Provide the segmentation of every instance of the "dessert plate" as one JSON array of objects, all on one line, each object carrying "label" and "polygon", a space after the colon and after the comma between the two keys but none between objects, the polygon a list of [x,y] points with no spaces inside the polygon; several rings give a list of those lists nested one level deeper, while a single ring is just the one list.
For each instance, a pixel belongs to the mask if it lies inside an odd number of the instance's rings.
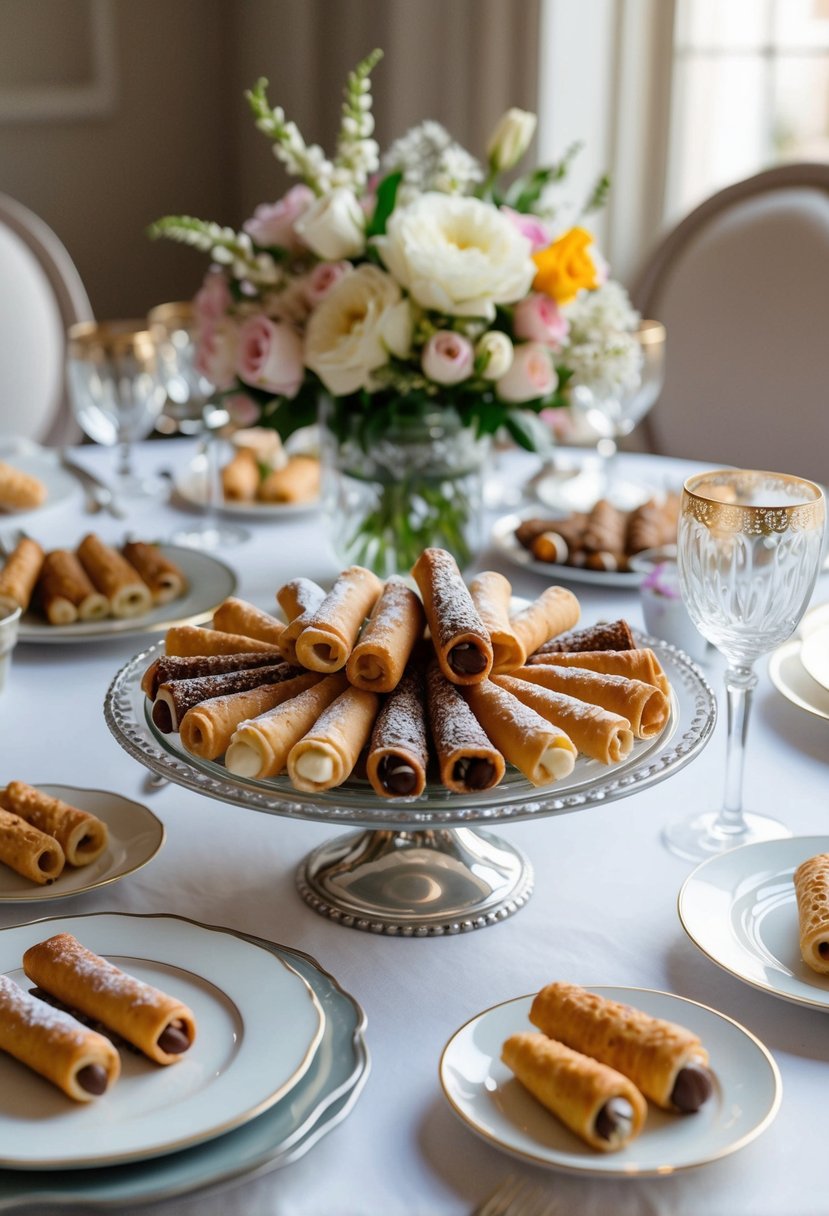
[{"label": "dessert plate", "polygon": [[829,692],[829,625],[825,625],[805,635],[801,645],[800,658],[802,665],[811,678],[819,684],[825,691]]},{"label": "dessert plate", "polygon": [[12,466],[39,479],[46,488],[47,497],[41,506],[23,511],[5,511],[0,508],[0,523],[14,523],[64,503],[77,496],[79,492],[76,480],[60,466],[58,454],[55,450],[47,449],[24,439],[0,439],[0,459]]},{"label": "dessert plate", "polygon": [[766,1048],[742,1026],[714,1010],[673,994],[640,988],[595,986],[591,990],[642,1009],[649,1014],[684,1025],[698,1034],[708,1050],[715,1077],[715,1093],[695,1116],[674,1116],[649,1104],[646,1126],[637,1140],[621,1151],[607,1154],[592,1150],[535,1100],[500,1060],[501,1045],[512,1033],[534,1030],[528,1018],[533,995],[513,999],[481,1013],[459,1029],[444,1048],[438,1074],[445,1095],[456,1114],[485,1141],[525,1161],[573,1173],[619,1178],[661,1176],[714,1161],[743,1147],[768,1127],[779,1109],[782,1083],[777,1065]]},{"label": "dessert plate", "polygon": [[492,528],[491,541],[493,548],[504,558],[516,566],[543,575],[549,580],[566,581],[622,588],[637,588],[643,577],[643,573],[628,571],[598,571],[555,563],[541,562],[519,543],[515,536],[515,529],[526,519],[544,514],[543,509],[532,508],[519,513],[509,514],[498,519]]},{"label": "dessert plate", "polygon": [[813,635],[829,627],[829,602],[817,605],[805,614],[795,636],[772,653],[769,662],[769,676],[777,690],[796,706],[824,719],[829,719],[829,690],[821,685],[805,668],[802,661],[802,648]]},{"label": "dessert plate", "polygon": [[[241,516],[271,520],[303,514],[318,509],[321,505],[319,496],[307,501],[291,503],[270,503],[221,500],[217,503],[215,508],[218,514],[226,516]],[[205,506],[207,498],[206,471],[197,465],[192,465],[175,478],[173,485],[175,493],[187,504],[201,508]]]},{"label": "dessert plate", "polygon": [[109,844],[99,858],[85,867],[66,867],[59,878],[49,885],[40,886],[28,880],[5,865],[0,865],[0,903],[44,902],[81,894],[116,881],[146,865],[160,851],[165,839],[165,827],[146,806],[109,792],[37,782],[37,788],[72,805],[95,815],[105,823],[109,830]]},{"label": "dessert plate", "polygon": [[85,916],[53,918],[0,930],[0,971],[22,986],[29,985],[20,964],[25,949],[57,932],[67,932],[132,975],[178,997],[194,1011],[198,1027],[197,1039],[180,1062],[163,1069],[140,1055],[121,1050],[122,1072],[118,1082],[99,1100],[79,1106],[57,1088],[9,1056],[0,1056],[0,1166],[33,1170],[112,1165],[170,1153],[222,1135],[270,1108],[300,1080],[310,1065],[325,1028],[321,1007],[308,983],[283,960],[235,935],[169,916],[138,918],[112,912]]},{"label": "dessert plate", "polygon": [[829,1010],[829,978],[812,971],[800,958],[798,916],[792,875],[799,864],[811,856],[829,851],[829,836],[808,836],[747,844],[709,859],[691,873],[679,892],[678,911],[683,928],[697,947],[725,971],[756,988],[795,1003]]}]

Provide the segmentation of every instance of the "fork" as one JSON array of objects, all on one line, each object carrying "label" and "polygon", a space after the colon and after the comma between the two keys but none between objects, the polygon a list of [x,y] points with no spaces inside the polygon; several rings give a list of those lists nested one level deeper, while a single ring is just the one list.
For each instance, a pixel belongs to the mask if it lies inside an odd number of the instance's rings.
[{"label": "fork", "polygon": [[555,1202],[549,1199],[540,1187],[532,1185],[513,1175],[508,1175],[491,1195],[473,1210],[472,1216],[556,1216],[559,1210]]}]

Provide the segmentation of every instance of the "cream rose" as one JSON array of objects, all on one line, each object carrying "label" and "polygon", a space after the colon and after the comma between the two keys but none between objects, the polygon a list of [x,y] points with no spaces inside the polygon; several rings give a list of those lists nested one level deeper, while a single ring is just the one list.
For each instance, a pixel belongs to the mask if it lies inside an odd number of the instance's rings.
[{"label": "cream rose", "polygon": [[481,337],[476,345],[475,350],[476,359],[481,361],[483,365],[480,370],[480,375],[487,380],[498,380],[508,372],[513,360],[513,345],[509,337],[501,331],[490,330]]},{"label": "cream rose", "polygon": [[547,346],[536,342],[529,342],[515,347],[513,358],[510,368],[496,383],[496,393],[501,400],[515,404],[546,397],[555,390],[558,380],[551,351]]},{"label": "cream rose", "polygon": [[312,251],[324,259],[333,260],[345,259],[358,256],[365,250],[365,215],[354,193],[345,187],[339,187],[314,201],[294,224],[294,230]]}]

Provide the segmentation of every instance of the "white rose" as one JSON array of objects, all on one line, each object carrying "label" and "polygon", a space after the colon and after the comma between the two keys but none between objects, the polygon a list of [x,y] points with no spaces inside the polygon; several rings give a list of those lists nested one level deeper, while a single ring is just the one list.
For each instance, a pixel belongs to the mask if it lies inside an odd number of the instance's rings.
[{"label": "white rose", "polygon": [[449,315],[495,318],[495,304],[515,302],[527,293],[537,270],[530,256],[530,243],[498,209],[475,198],[426,193],[390,215],[385,236],[376,238],[376,245],[387,268],[420,306]]},{"label": "white rose", "polygon": [[491,135],[487,147],[487,154],[490,166],[496,172],[507,171],[515,165],[527,149],[534,133],[537,119],[535,115],[517,108],[511,108],[502,116]]},{"label": "white rose", "polygon": [[339,187],[315,200],[295,223],[294,228],[309,248],[320,257],[331,260],[336,260],[358,256],[365,251],[364,213],[355,195],[345,187]]},{"label": "white rose", "polygon": [[486,362],[480,373],[483,378],[489,380],[499,380],[509,369],[513,360],[513,345],[509,337],[501,331],[491,330],[484,334],[479,340],[475,348],[476,359],[485,359]]}]

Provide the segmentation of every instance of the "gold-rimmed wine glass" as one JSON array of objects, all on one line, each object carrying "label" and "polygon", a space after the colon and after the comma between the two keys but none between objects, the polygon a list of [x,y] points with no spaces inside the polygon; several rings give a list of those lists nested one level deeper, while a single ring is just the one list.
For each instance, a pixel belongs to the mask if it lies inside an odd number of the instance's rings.
[{"label": "gold-rimmed wine glass", "polygon": [[815,483],[788,474],[730,469],[697,474],[686,481],[681,498],[677,545],[680,589],[689,614],[700,633],[722,653],[728,664],[725,676],[728,715],[725,791],[722,807],[666,828],[662,836],[669,850],[697,861],[738,845],[790,835],[790,830],[776,819],[742,810],[742,784],[752,694],[757,682],[755,661],[781,644],[795,631],[807,606],[820,569],[826,508],[823,493]]}]

